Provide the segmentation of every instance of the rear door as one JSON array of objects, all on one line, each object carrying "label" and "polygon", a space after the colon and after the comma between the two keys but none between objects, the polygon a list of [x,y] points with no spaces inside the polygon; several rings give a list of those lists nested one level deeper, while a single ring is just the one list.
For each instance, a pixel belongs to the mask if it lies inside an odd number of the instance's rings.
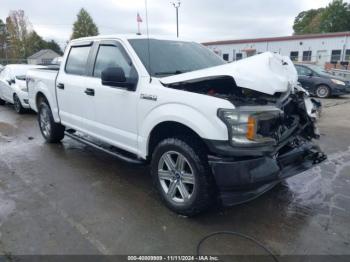
[{"label": "rear door", "polygon": [[298,81],[301,83],[302,87],[306,89],[307,90],[311,90],[314,84],[313,73],[313,71],[305,66],[297,65],[295,66],[298,73]]},{"label": "rear door", "polygon": [[92,42],[88,42],[84,43],[80,43],[77,45],[70,45],[65,65],[61,67],[56,81],[57,97],[59,108],[59,113],[62,123],[67,126],[86,133],[90,133],[93,125],[94,117],[93,97],[86,92],[86,81],[90,58],[90,54],[92,51]]},{"label": "rear door", "polygon": [[98,42],[95,48],[96,57],[91,70],[91,77],[87,84],[87,88],[94,90],[95,123],[94,127],[94,133],[103,140],[118,147],[131,152],[137,153],[137,104],[139,100],[138,91],[131,91],[122,87],[118,87],[102,85],[101,78],[102,71],[111,67],[120,67],[124,70],[126,78],[130,77],[137,78],[137,72],[130,58],[125,49],[119,41],[111,40]]}]

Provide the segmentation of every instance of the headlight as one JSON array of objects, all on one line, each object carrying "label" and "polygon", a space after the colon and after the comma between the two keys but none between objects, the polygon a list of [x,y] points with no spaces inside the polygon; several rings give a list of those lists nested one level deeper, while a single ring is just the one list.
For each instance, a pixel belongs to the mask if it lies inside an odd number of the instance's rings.
[{"label": "headlight", "polygon": [[276,144],[276,140],[274,138],[270,137],[264,135],[264,132],[260,132],[264,127],[266,122],[270,122],[277,121],[283,112],[279,109],[273,106],[243,106],[232,110],[228,109],[218,109],[218,117],[227,125],[231,142],[232,145],[241,146],[249,146],[272,145]]},{"label": "headlight", "polygon": [[335,79],[331,79],[332,82],[338,85],[342,85],[344,86],[347,84],[345,82]]}]

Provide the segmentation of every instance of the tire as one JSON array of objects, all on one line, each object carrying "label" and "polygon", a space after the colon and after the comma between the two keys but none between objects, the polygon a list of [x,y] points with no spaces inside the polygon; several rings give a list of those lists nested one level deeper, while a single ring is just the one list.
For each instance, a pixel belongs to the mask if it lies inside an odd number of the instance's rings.
[{"label": "tire", "polygon": [[208,163],[206,150],[196,139],[184,138],[167,138],[160,142],[156,147],[152,155],[151,166],[151,174],[156,188],[166,206],[173,211],[181,215],[188,216],[193,216],[209,208],[214,202],[216,198],[214,180]]},{"label": "tire", "polygon": [[325,98],[330,97],[331,93],[330,88],[328,86],[324,85],[319,85],[316,89],[316,91],[315,92],[317,97],[321,98]]},{"label": "tire", "polygon": [[19,98],[17,95],[18,94],[14,94],[13,100],[14,102],[14,107],[15,111],[19,114],[23,114],[26,111],[25,108],[24,109]]},{"label": "tire", "polygon": [[52,112],[48,104],[44,99],[40,104],[39,106],[38,115],[38,121],[41,132],[45,140],[49,143],[59,143],[64,137],[65,127],[60,124],[54,122]]},{"label": "tire", "polygon": [[0,105],[5,105],[6,102],[0,98]]}]

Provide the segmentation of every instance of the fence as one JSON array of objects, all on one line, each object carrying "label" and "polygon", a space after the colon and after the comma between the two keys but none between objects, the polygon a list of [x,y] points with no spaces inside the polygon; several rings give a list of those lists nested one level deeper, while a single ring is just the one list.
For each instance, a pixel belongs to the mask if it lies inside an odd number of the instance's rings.
[{"label": "fence", "polygon": [[0,63],[1,65],[14,64],[27,64],[27,59],[6,59],[0,58]]}]

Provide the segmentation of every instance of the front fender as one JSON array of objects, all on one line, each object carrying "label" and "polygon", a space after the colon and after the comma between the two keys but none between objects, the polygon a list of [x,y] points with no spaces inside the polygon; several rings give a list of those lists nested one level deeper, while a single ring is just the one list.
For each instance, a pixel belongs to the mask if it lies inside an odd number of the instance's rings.
[{"label": "front fender", "polygon": [[152,109],[142,120],[140,118],[139,135],[139,147],[141,156],[146,158],[148,153],[148,145],[151,133],[154,127],[163,122],[176,122],[185,125],[191,129],[201,137],[205,139],[220,140],[228,140],[228,135],[227,128],[223,122],[218,118],[216,110],[214,110],[207,108],[208,112],[202,112],[188,105],[175,103],[169,103],[160,105]]}]

